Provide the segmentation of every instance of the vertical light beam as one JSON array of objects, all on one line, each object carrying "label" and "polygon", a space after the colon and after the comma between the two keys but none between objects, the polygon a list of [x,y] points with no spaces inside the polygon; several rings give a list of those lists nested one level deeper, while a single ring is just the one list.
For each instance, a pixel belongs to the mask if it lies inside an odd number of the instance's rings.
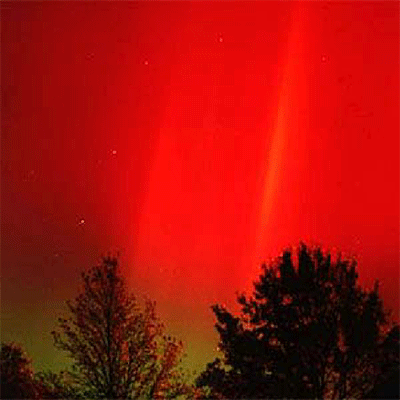
[{"label": "vertical light beam", "polygon": [[284,66],[278,99],[277,115],[272,140],[265,152],[265,170],[258,226],[257,228],[253,256],[251,261],[250,280],[245,284],[250,284],[256,275],[254,271],[259,271],[260,265],[265,259],[267,244],[272,238],[269,224],[271,220],[271,216],[280,193],[280,182],[286,178],[284,174],[285,166],[288,161],[288,156],[285,152],[288,141],[297,137],[295,117],[299,111],[295,109],[300,103],[300,97],[304,100],[306,93],[304,89],[305,80],[303,72],[305,67],[302,58],[303,34],[301,9],[298,4],[295,4],[292,11],[292,18],[288,41],[286,60],[283,61]]}]

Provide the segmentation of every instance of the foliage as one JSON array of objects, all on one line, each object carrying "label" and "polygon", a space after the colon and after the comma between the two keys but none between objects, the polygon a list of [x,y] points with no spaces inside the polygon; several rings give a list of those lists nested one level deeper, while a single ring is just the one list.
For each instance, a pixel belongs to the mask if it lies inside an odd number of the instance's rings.
[{"label": "foliage", "polygon": [[44,372],[39,372],[35,374],[35,379],[38,393],[40,399],[82,399],[83,397],[75,383],[75,380],[72,374],[68,371],[62,371],[58,373],[50,371]]},{"label": "foliage", "polygon": [[399,357],[400,347],[399,349],[400,337],[399,326],[397,325],[392,328],[386,337],[379,350],[379,357],[380,363],[379,372],[379,376],[372,389],[365,394],[363,398],[370,399],[396,399],[400,398],[400,382]]},{"label": "foliage", "polygon": [[1,346],[0,369],[1,375],[1,398],[14,399],[28,399],[36,398],[37,394],[30,360],[20,345],[12,342],[10,343],[2,343]]},{"label": "foliage", "polygon": [[179,363],[183,347],[182,343],[164,334],[164,326],[155,315],[155,303],[147,300],[143,310],[133,295],[127,293],[125,282],[119,273],[117,258],[103,257],[101,264],[82,274],[84,289],[73,302],[67,302],[69,318],[60,318],[58,330],[53,332],[55,345],[69,354],[74,364],[73,376],[84,396],[97,398],[150,399],[170,398],[184,392],[186,387],[182,382],[182,376],[176,367]]},{"label": "foliage", "polygon": [[197,379],[196,386],[207,388],[211,397],[230,398],[361,398],[376,383],[382,372],[382,360],[398,350],[398,338],[396,346],[385,346],[385,333],[388,327],[388,313],[384,311],[378,292],[378,285],[371,291],[364,290],[357,285],[356,261],[343,260],[339,254],[337,261],[333,262],[330,254],[324,254],[319,247],[311,251],[302,243],[298,250],[298,260],[297,267],[292,260],[292,251],[286,250],[277,262],[269,267],[262,265],[263,272],[255,283],[253,296],[238,295],[237,299],[243,312],[237,317],[220,305],[211,306],[217,319],[216,327],[220,337],[219,345],[224,357],[209,364],[206,369]]}]

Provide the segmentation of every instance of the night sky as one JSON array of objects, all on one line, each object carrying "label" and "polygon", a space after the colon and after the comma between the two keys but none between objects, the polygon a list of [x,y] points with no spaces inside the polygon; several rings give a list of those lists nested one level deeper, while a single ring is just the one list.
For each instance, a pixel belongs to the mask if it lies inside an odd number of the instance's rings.
[{"label": "night sky", "polygon": [[233,305],[236,291],[250,288],[262,262],[278,256],[285,247],[304,242],[358,258],[361,283],[369,287],[379,278],[385,306],[399,313],[399,6],[397,2],[206,2],[1,2],[1,48],[2,122],[1,141],[1,339],[21,342],[33,358],[35,368],[62,368],[66,358],[52,346],[51,332],[66,300],[77,296],[81,271],[97,263],[103,253],[120,250],[122,270],[132,292],[157,300],[158,313],[171,332],[185,341],[189,367],[199,370],[216,355],[217,338],[209,305],[218,302]]}]

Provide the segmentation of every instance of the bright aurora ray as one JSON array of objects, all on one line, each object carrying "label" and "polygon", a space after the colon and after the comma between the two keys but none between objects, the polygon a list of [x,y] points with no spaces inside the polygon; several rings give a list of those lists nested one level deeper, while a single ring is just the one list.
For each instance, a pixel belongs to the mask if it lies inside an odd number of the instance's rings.
[{"label": "bright aurora ray", "polygon": [[[291,111],[299,105],[300,101],[304,100],[306,93],[304,82],[305,78],[302,74],[303,68],[301,57],[301,50],[304,45],[304,33],[302,30],[302,16],[296,7],[293,7],[292,16],[289,31],[288,48],[286,56],[283,63],[283,76],[279,91],[277,111],[270,148],[265,157],[265,169],[266,173],[263,185],[263,191],[261,199],[261,209],[258,230],[256,236],[256,244],[253,259],[250,261],[253,266],[248,283],[248,288],[251,289],[251,283],[259,270],[260,264],[265,261],[264,254],[268,239],[271,237],[269,222],[270,217],[273,210],[274,200],[277,200],[280,189],[279,183],[283,178],[284,164],[288,161],[287,154],[285,158],[285,144],[287,140],[296,140],[296,126],[290,123],[290,119],[294,117]],[[300,94],[304,97],[300,100]]]}]

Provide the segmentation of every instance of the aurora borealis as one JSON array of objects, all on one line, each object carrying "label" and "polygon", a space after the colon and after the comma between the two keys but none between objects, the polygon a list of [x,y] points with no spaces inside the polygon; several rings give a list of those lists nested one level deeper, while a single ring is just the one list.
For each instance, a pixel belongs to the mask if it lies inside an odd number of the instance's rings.
[{"label": "aurora borealis", "polygon": [[2,339],[22,342],[38,368],[55,367],[64,361],[53,347],[50,332],[66,300],[76,296],[81,272],[109,250],[120,250],[122,267],[133,292],[156,299],[159,313],[171,332],[185,341],[189,366],[198,369],[213,358],[216,341],[210,304],[234,301],[236,291],[248,289],[261,263],[279,255],[283,248],[303,241],[357,256],[361,283],[370,286],[379,278],[385,305],[398,315],[399,277],[399,8],[397,2],[63,2],[1,2],[2,69],[1,214],[1,323]]}]

